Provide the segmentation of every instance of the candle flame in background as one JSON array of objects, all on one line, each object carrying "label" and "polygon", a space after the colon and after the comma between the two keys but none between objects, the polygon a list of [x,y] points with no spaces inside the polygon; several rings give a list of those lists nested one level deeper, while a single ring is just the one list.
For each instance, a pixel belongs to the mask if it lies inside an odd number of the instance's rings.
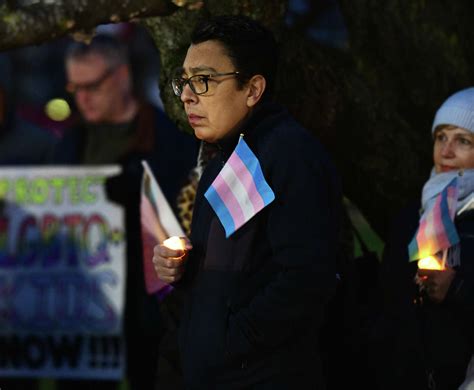
[{"label": "candle flame in background", "polygon": [[184,250],[185,248],[184,240],[177,236],[173,236],[163,241],[163,246],[164,244],[167,248],[175,250]]},{"label": "candle flame in background", "polygon": [[428,256],[428,257],[423,258],[418,261],[418,269],[435,270],[443,270],[444,268],[441,263],[438,259],[432,256]]}]

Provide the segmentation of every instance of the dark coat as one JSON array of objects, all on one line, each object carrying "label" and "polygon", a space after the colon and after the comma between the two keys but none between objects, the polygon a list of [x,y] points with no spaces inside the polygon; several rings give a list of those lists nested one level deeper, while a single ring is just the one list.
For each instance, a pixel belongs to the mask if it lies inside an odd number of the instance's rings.
[{"label": "dark coat", "polygon": [[8,119],[4,127],[0,126],[0,166],[4,166],[13,165],[18,166],[23,165],[42,165],[47,163],[51,157],[56,139],[53,135],[44,129],[22,119],[9,115]]},{"label": "dark coat", "polygon": [[[195,138],[181,132],[172,124],[162,111],[149,105],[142,105],[137,115],[135,132],[127,153],[115,162],[122,167],[122,173],[107,180],[106,191],[109,199],[124,207],[127,238],[127,271],[125,313],[125,332],[127,341],[129,373],[135,378],[140,377],[143,385],[136,388],[150,388],[155,380],[159,340],[163,331],[163,322],[160,316],[157,297],[146,293],[144,280],[140,223],[140,194],[143,171],[141,160],[147,160],[171,207],[176,206],[176,198],[179,190],[185,181],[190,170],[196,163],[198,145]],[[79,125],[67,131],[55,150],[54,163],[76,165],[82,164],[81,158],[83,151],[86,134],[83,127]],[[148,381],[144,378],[148,374]]]},{"label": "dark coat", "polygon": [[408,263],[408,245],[417,230],[419,218],[419,204],[415,204],[403,211],[394,224],[385,250],[380,278],[384,301],[383,313],[376,328],[375,338],[377,343],[376,358],[381,365],[377,369],[381,389],[427,389],[430,371],[437,390],[448,390],[457,389],[464,379],[468,363],[473,353],[474,327],[474,210],[466,211],[455,219],[456,227],[461,240],[461,262],[444,302],[437,304],[425,297],[420,305],[418,289],[413,280],[417,271],[417,262]]},{"label": "dark coat", "polygon": [[323,309],[335,286],[335,243],[338,231],[341,197],[338,178],[321,145],[283,110],[277,106],[269,105],[258,110],[242,128],[245,140],[259,160],[266,180],[275,193],[276,199],[226,240],[222,224],[203,195],[219,172],[237,144],[238,134],[234,134],[219,144],[220,152],[207,166],[198,188],[193,219],[191,239],[193,246],[182,285],[189,284],[180,330],[180,350],[186,388],[222,389],[255,387],[261,389],[323,388],[319,364],[317,333],[321,324]]}]

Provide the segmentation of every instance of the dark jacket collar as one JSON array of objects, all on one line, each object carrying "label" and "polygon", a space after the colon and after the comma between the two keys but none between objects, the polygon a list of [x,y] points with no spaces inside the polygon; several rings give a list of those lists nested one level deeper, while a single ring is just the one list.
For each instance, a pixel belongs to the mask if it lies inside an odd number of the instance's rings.
[{"label": "dark jacket collar", "polygon": [[258,105],[242,123],[239,127],[230,134],[218,141],[216,145],[222,154],[222,157],[227,159],[232,153],[236,146],[241,134],[243,134],[246,142],[251,141],[258,134],[261,123],[267,118],[287,111],[282,106],[276,103],[268,101],[269,102],[263,102]]}]

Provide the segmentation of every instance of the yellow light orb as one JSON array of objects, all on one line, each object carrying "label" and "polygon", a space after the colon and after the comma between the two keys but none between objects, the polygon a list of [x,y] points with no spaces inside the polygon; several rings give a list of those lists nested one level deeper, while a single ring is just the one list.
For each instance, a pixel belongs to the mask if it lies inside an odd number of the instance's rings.
[{"label": "yellow light orb", "polygon": [[45,112],[47,116],[51,119],[55,121],[63,121],[67,119],[71,114],[71,110],[68,103],[64,99],[56,98],[51,100],[46,104],[45,108]]}]

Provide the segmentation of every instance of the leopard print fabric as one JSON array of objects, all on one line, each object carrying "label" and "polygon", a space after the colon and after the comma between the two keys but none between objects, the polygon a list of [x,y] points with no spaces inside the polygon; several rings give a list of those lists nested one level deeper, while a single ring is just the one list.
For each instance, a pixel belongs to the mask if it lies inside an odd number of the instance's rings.
[{"label": "leopard print fabric", "polygon": [[197,166],[191,169],[186,183],[179,192],[177,199],[178,218],[185,233],[189,238],[191,231],[191,223],[197,187],[203,171],[208,162],[215,156],[217,149],[215,145],[209,144],[201,141],[197,162]]}]

